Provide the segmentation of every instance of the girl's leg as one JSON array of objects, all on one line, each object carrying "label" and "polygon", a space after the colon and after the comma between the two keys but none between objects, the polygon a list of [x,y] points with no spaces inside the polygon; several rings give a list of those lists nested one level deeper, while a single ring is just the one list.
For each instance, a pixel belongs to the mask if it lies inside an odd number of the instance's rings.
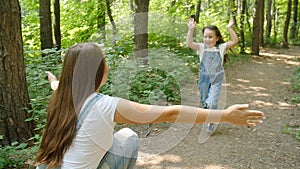
[{"label": "girl's leg", "polygon": [[206,108],[208,108],[208,104],[207,99],[209,95],[208,96],[209,92],[210,84],[210,80],[208,75],[200,75],[199,78],[198,86],[200,94],[200,100],[202,108],[208,109]]},{"label": "girl's leg", "polygon": [[217,109],[218,107],[218,101],[220,93],[221,93],[222,83],[217,83],[212,85],[211,86],[211,87],[209,91],[208,98],[208,105],[209,109]]},{"label": "girl's leg", "polygon": [[[211,85],[211,87],[209,91],[208,97],[207,101],[208,99],[208,108],[211,109],[218,109],[218,101],[221,90],[222,84],[220,83],[215,84]],[[207,127],[207,131],[212,133],[213,132],[215,131],[216,127],[217,126],[213,123],[208,123],[206,127]]]},{"label": "girl's leg", "polygon": [[130,169],[134,167],[137,159],[138,154],[139,142],[137,134],[135,132],[128,128],[124,128],[115,133],[114,136],[114,141],[112,146],[110,149],[103,158],[100,163],[98,167],[98,169]]}]

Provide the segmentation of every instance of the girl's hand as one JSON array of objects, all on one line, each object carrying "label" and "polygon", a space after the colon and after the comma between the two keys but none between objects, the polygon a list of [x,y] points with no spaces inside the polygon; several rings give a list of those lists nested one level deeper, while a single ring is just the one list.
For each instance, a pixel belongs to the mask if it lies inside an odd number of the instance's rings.
[{"label": "girl's hand", "polygon": [[188,23],[189,24],[187,24],[189,29],[195,29],[196,25],[196,21],[195,23],[194,18],[190,17]]},{"label": "girl's hand", "polygon": [[230,19],[230,20],[227,26],[225,27],[230,28],[235,24],[234,19]]},{"label": "girl's hand", "polygon": [[256,126],[257,124],[261,124],[265,118],[264,113],[260,111],[256,110],[248,110],[249,105],[247,104],[237,104],[227,108],[225,111],[226,116],[226,121],[233,124],[241,126]]}]

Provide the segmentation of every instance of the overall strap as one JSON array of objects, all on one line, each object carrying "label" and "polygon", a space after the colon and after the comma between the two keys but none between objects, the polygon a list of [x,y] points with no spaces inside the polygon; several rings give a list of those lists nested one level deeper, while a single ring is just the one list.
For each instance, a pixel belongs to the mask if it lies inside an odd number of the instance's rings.
[{"label": "overall strap", "polygon": [[82,108],[77,119],[76,124],[76,130],[77,132],[80,128],[82,124],[84,119],[85,119],[88,114],[89,110],[93,107],[93,105],[104,95],[99,93],[91,99],[85,106],[85,107]]}]

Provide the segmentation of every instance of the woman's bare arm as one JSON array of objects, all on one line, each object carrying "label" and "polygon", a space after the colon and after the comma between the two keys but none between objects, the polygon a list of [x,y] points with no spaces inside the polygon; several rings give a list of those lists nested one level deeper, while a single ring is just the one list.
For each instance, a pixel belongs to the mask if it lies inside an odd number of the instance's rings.
[{"label": "woman's bare arm", "polygon": [[255,110],[248,110],[248,104],[243,104],[235,105],[231,106],[225,110],[211,110],[199,108],[188,106],[179,105],[169,106],[158,106],[142,104],[130,101],[123,99],[121,99],[117,107],[115,114],[114,120],[115,122],[133,124],[146,124],[162,122],[173,122],[195,124],[211,123],[220,122],[231,123],[235,125],[246,126],[254,126],[258,124],[262,123],[263,119],[265,118],[263,112]]}]

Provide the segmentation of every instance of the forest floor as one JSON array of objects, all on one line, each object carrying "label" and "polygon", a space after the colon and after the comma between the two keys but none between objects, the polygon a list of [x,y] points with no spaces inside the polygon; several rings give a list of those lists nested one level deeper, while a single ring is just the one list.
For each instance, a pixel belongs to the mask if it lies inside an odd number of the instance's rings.
[{"label": "forest floor", "polygon": [[[169,125],[150,125],[147,134],[146,141],[142,142],[146,147],[141,149],[137,163],[137,169],[289,169],[300,168],[300,143],[293,134],[288,134],[287,128],[294,130],[300,126],[300,104],[296,105],[291,103],[291,99],[294,94],[291,88],[294,68],[300,65],[300,46],[292,46],[288,49],[261,49],[260,56],[254,56],[231,63],[225,68],[226,76],[226,81],[223,85],[227,88],[225,93],[226,99],[225,107],[237,103],[249,103],[251,109],[258,109],[265,113],[266,119],[263,124],[251,128],[234,126],[230,124],[218,124],[217,129],[209,139],[203,143],[199,143],[198,139],[202,129],[202,125],[196,125],[188,126],[182,130]],[[147,148],[147,144],[154,143],[154,147],[158,148],[159,153],[143,152]],[[165,131],[170,131],[174,130],[176,134],[161,137]],[[198,88],[192,88],[195,95],[198,95]],[[148,139],[157,137],[160,141]],[[145,134],[141,131],[140,135]],[[180,134],[182,132],[187,134]]]}]

